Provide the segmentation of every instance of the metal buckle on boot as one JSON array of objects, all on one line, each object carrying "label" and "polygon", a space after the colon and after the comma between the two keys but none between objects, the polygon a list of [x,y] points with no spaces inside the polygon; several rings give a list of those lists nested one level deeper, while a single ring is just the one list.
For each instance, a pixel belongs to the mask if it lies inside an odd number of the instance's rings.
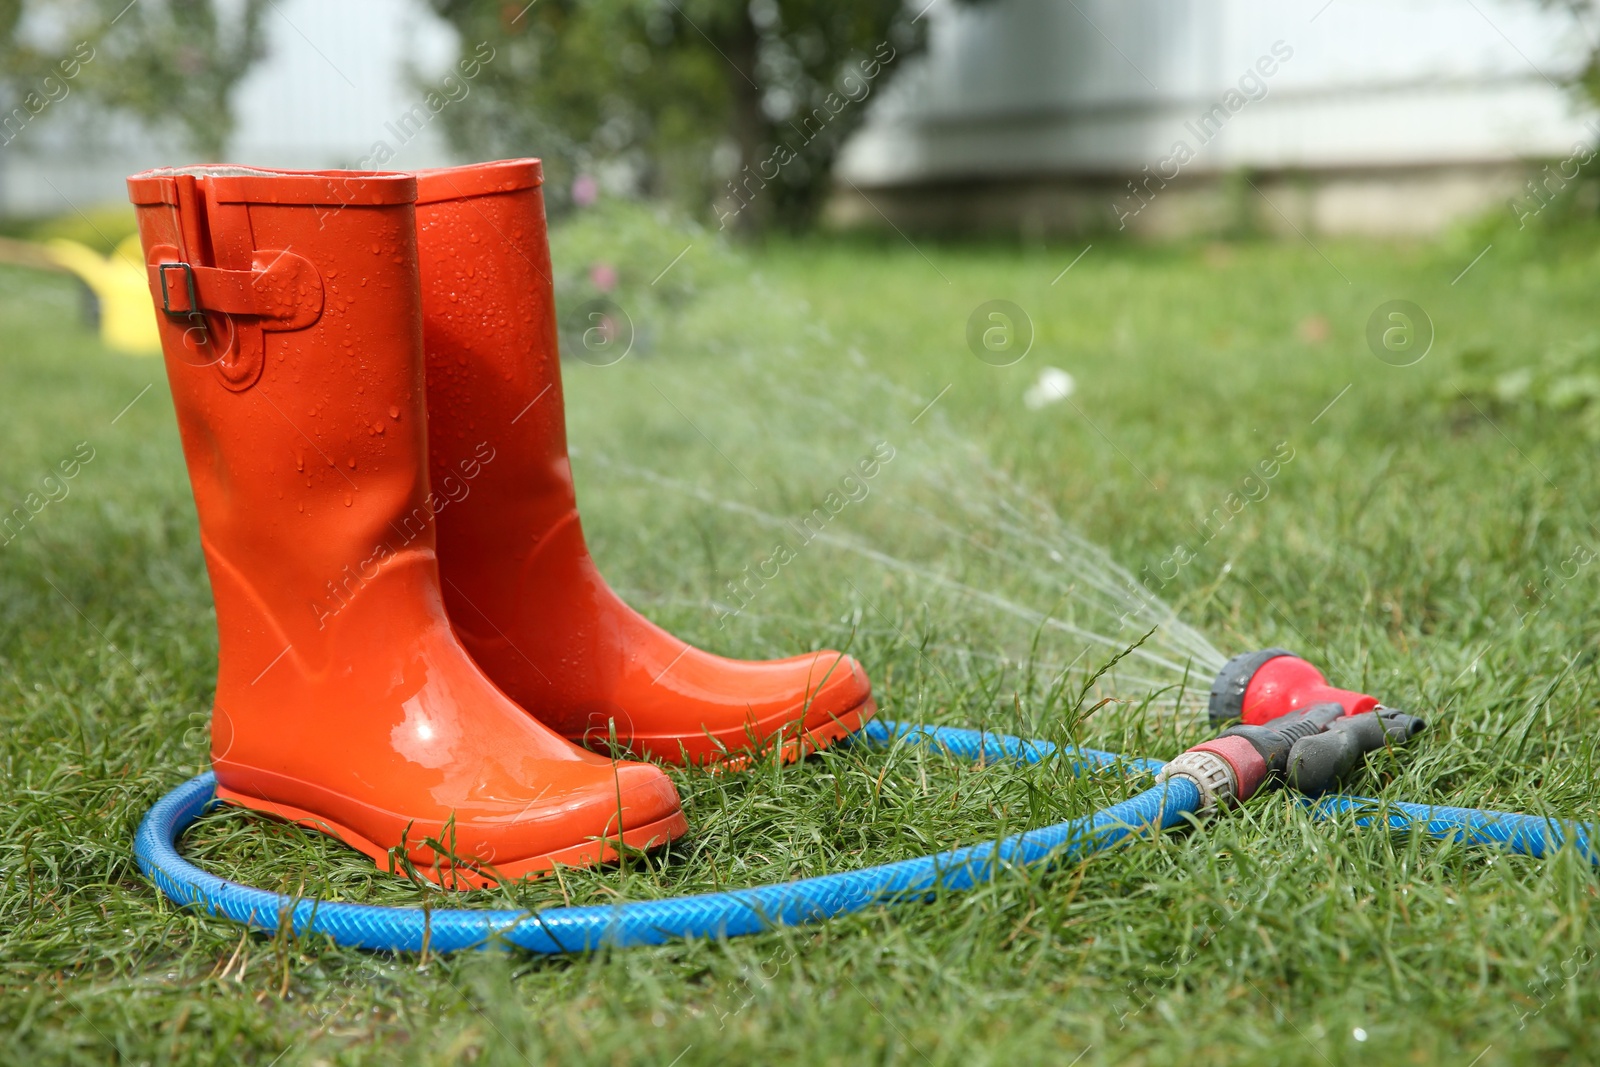
[{"label": "metal buckle on boot", "polygon": [[[162,302],[162,309],[166,314],[193,316],[200,312],[193,268],[186,262],[168,262],[159,264],[158,269],[161,284]],[[185,276],[185,290],[189,305],[187,310],[176,310],[171,307],[168,271],[174,268],[182,269]]]}]

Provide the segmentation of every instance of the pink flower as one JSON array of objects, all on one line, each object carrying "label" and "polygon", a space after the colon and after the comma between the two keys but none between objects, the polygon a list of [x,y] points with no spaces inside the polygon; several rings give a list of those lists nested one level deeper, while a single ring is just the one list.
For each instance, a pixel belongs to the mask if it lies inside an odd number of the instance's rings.
[{"label": "pink flower", "polygon": [[617,270],[609,263],[596,263],[591,266],[589,276],[593,285],[602,293],[608,293],[614,289],[618,280]]},{"label": "pink flower", "polygon": [[582,207],[590,206],[598,200],[599,188],[598,183],[594,177],[589,175],[580,175],[573,182],[571,196],[574,203]]}]

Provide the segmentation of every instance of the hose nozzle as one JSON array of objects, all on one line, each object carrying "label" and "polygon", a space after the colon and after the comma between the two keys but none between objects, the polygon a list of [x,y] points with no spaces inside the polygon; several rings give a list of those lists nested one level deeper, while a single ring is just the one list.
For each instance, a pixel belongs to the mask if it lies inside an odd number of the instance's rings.
[{"label": "hose nozzle", "polygon": [[1201,791],[1205,808],[1235,805],[1262,790],[1283,783],[1312,797],[1324,794],[1359,765],[1366,753],[1405,742],[1425,728],[1425,720],[1381,705],[1375,697],[1334,688],[1316,667],[1283,649],[1272,649],[1235,657],[1221,670],[1211,692],[1210,714],[1214,724],[1235,723],[1216,738],[1187,750],[1165,766],[1158,778],[1181,775],[1194,781]]},{"label": "hose nozzle", "polygon": [[1219,672],[1210,691],[1209,714],[1214,725],[1221,726],[1237,721],[1249,725],[1260,725],[1301,709],[1329,703],[1336,704],[1348,715],[1359,715],[1380,706],[1377,697],[1332,687],[1317,666],[1280,647],[1234,656]]}]

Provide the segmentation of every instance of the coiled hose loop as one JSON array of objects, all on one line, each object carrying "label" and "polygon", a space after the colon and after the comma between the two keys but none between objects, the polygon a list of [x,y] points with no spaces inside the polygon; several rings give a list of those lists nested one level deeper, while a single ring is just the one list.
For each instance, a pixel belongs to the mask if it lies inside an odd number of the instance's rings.
[{"label": "coiled hose loop", "polygon": [[[297,934],[320,933],[342,946],[376,950],[449,952],[501,943],[540,953],[582,952],[605,945],[623,947],[685,939],[734,937],[782,926],[816,922],[898,898],[967,890],[988,880],[1003,865],[1031,865],[1077,859],[1103,851],[1144,828],[1171,828],[1200,806],[1194,785],[1183,778],[1159,785],[1110,808],[1052,826],[920,858],[767,886],[652,901],[539,910],[429,909],[362,905],[297,898],[228,881],[198,868],[178,855],[175,841],[193,821],[216,804],[214,774],[206,773],[187,781],[158,801],[138,828],[135,850],[140,867],[168,898],[260,929],[275,930],[287,922]],[[897,740],[938,746],[956,756],[991,761],[1011,758],[1034,764],[1057,754],[1072,760],[1073,771],[1118,766],[1130,771],[1159,769],[1158,761],[1124,760],[1115,754],[969,730],[874,721],[851,738],[854,743],[885,746]]]},{"label": "coiled hose loop", "polygon": [[[1079,859],[1108,850],[1141,829],[1174,827],[1201,807],[1200,792],[1189,778],[1175,777],[1107,809],[1058,824],[925,857],[761,887],[622,904],[526,910],[386,907],[297,898],[228,881],[190,864],[177,853],[176,840],[193,821],[216,804],[214,775],[206,773],[187,781],[158,801],[138,828],[134,852],[142,871],[173,901],[267,931],[291,925],[296,934],[321,933],[342,946],[373,950],[449,952],[501,944],[546,954],[663,943],[682,939],[735,937],[780,927],[816,922],[886,902],[968,890],[988,880],[1004,865],[1032,866]],[[1314,816],[1323,820],[1354,812],[1358,825],[1417,831],[1438,838],[1488,844],[1539,858],[1570,841],[1592,862],[1600,862],[1594,826],[1500,812],[1420,805],[1337,795],[1307,802]],[[898,741],[935,746],[956,756],[989,762],[1008,759],[1034,764],[1055,756],[1070,760],[1073,773],[1107,768],[1132,773],[1158,771],[1162,762],[978,731],[876,720],[851,737],[852,743],[883,747]]]}]

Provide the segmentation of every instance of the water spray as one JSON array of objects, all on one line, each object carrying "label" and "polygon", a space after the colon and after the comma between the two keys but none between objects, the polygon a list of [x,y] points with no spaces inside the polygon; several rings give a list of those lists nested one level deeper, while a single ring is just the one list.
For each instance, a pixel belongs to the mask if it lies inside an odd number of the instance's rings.
[{"label": "water spray", "polygon": [[1210,713],[1223,733],[1165,762],[960,728],[874,721],[850,737],[851,743],[875,747],[930,745],[959,758],[1035,763],[1062,759],[1074,773],[1109,771],[1133,777],[1155,773],[1156,783],[1127,801],[1069,821],[925,857],[772,885],[653,901],[530,910],[383,907],[297,898],[224,880],[189,863],[177,852],[177,839],[197,818],[217,804],[213,774],[198,775],[159,800],[138,828],[135,853],[141,869],[171,899],[261,930],[325,935],[338,945],[373,950],[447,952],[504,945],[549,954],[739,936],[824,920],[885,903],[963,892],[991,881],[1007,867],[1040,867],[1085,859],[1137,836],[1192,823],[1208,812],[1225,812],[1274,787],[1297,790],[1318,820],[1352,815],[1356,826],[1413,832],[1540,857],[1570,845],[1588,862],[1600,863],[1593,826],[1511,813],[1383,801],[1331,792],[1371,752],[1403,745],[1424,729],[1423,719],[1384,706],[1374,697],[1333,687],[1315,666],[1283,649],[1271,649],[1235,657],[1222,668],[1211,690]]}]

